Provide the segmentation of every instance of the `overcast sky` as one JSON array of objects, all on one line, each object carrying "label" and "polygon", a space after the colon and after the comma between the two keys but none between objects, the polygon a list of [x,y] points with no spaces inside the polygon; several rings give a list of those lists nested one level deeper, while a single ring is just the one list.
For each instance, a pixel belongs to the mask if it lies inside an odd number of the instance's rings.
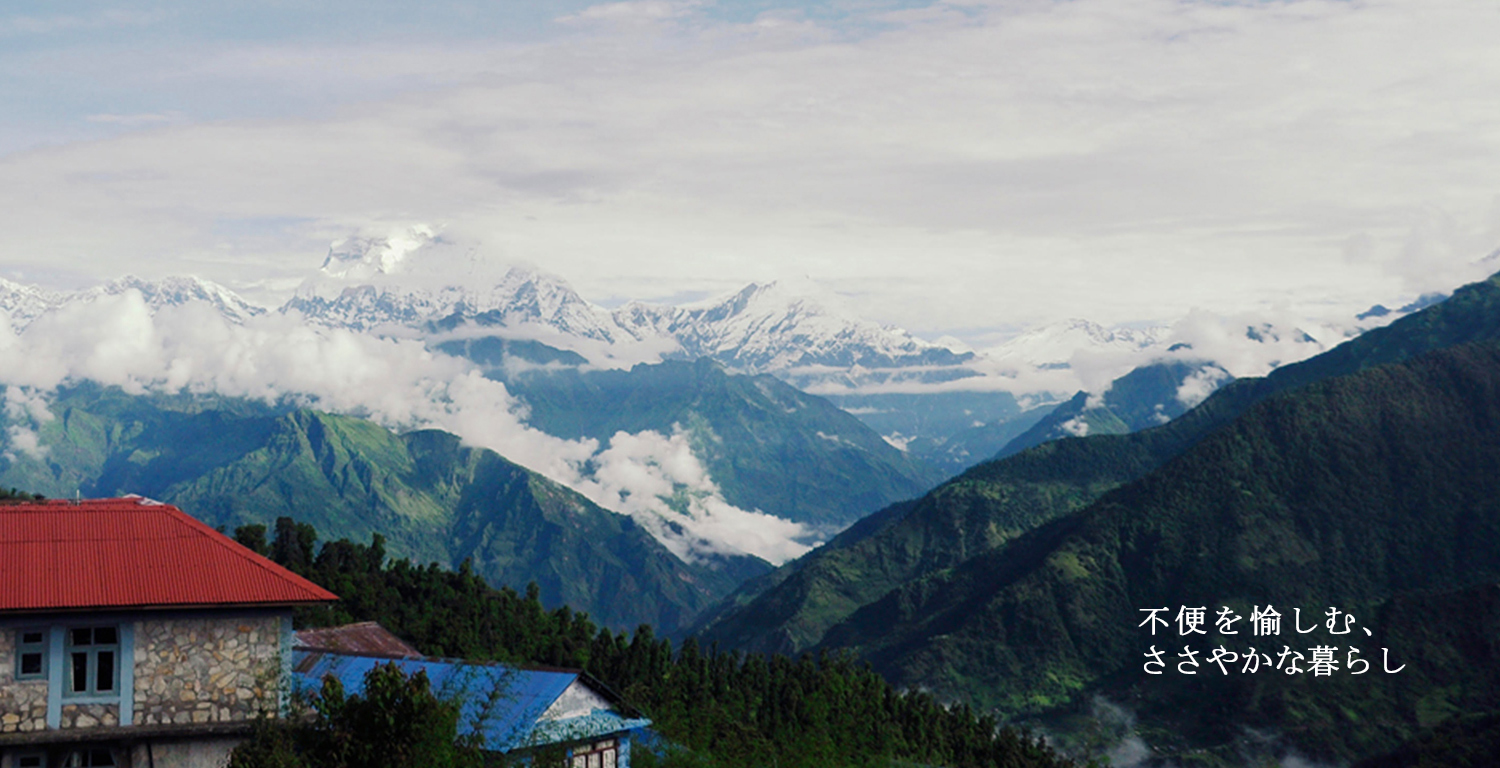
[{"label": "overcast sky", "polygon": [[752,280],[809,276],[876,320],[982,342],[995,330],[1076,316],[1107,323],[1169,321],[1197,307],[1217,312],[1275,311],[1327,318],[1453,286],[1500,267],[1477,263],[1500,244],[1500,4],[1478,0],[1199,2],[1191,0],[1000,0],[996,2],[570,2],[282,2],[4,3],[0,21],[0,276],[66,289],[121,275],[194,274],[219,281],[264,304],[280,303],[340,237],[427,225],[488,260],[531,263],[567,278],[586,298],[609,306],[630,298],[680,300],[725,292]]}]

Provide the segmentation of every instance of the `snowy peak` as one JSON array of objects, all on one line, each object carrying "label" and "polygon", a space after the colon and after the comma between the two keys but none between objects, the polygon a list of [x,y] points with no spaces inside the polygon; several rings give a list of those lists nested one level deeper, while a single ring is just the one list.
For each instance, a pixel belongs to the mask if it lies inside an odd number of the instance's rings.
[{"label": "snowy peak", "polygon": [[[584,300],[561,278],[532,268],[512,267],[488,287],[477,276],[471,281],[438,282],[432,279],[396,279],[387,271],[375,271],[367,282],[343,285],[336,295],[328,295],[332,276],[325,271],[318,281],[309,281],[281,310],[300,312],[307,319],[323,325],[362,331],[398,327],[421,330],[450,329],[467,322],[488,326],[542,325],[570,335],[612,343],[624,336],[607,311]],[[376,262],[367,260],[344,274],[364,275]],[[383,244],[371,252],[379,254],[390,250]]]},{"label": "snowy peak", "polygon": [[603,340],[612,340],[619,335],[619,329],[609,312],[583,299],[562,278],[535,269],[512,267],[490,293],[483,308],[476,307],[479,313],[493,313],[502,324],[536,323],[553,326],[565,332]]},{"label": "snowy peak", "polygon": [[434,240],[434,233],[429,227],[419,225],[384,237],[350,237],[332,244],[319,272],[326,278],[345,281],[362,281],[397,273],[407,256]]},{"label": "snowy peak", "polygon": [[405,329],[418,332],[448,332],[469,325],[542,340],[596,358],[600,343],[654,350],[655,359],[710,357],[738,371],[754,374],[814,367],[883,369],[913,366],[956,365],[973,357],[858,318],[842,307],[842,300],[810,284],[754,283],[720,298],[677,307],[631,302],[611,312],[583,299],[562,278],[530,267],[511,267],[498,278],[485,278],[473,253],[459,254],[424,228],[388,238],[350,238],[333,245],[321,268],[282,309],[298,312],[315,323],[361,331]]},{"label": "snowy peak", "polygon": [[1083,350],[1127,352],[1137,352],[1165,345],[1170,329],[1164,326],[1136,329],[1121,327],[1106,327],[1083,319],[1072,319],[1029,330],[1000,345],[986,350],[986,356],[999,361],[1022,363],[1040,368],[1054,368],[1067,367],[1074,355]]},{"label": "snowy peak", "polygon": [[133,290],[141,296],[152,314],[165,307],[180,306],[195,301],[207,303],[232,322],[241,323],[252,317],[266,313],[265,309],[248,303],[228,288],[213,282],[195,277],[175,276],[153,281],[127,275],[102,285],[71,293],[48,292],[33,286],[27,286],[0,279],[0,307],[10,314],[13,327],[19,331],[47,312],[74,302],[91,302],[106,296],[117,296]]},{"label": "snowy peak", "polygon": [[26,326],[43,313],[62,304],[68,295],[46,291],[31,285],[24,285],[0,278],[0,308],[9,316],[11,325],[18,331]]},{"label": "snowy peak", "polygon": [[214,282],[191,276],[171,276],[158,281],[150,281],[128,275],[74,295],[73,300],[92,301],[101,296],[116,296],[131,290],[139,292],[153,314],[165,306],[180,306],[194,301],[207,302],[233,323],[242,323],[249,318],[266,313],[265,309],[249,304],[231,290]]},{"label": "snowy peak", "polygon": [[812,367],[880,369],[916,365],[960,364],[970,356],[955,353],[945,347],[916,339],[902,329],[884,327],[842,311],[837,297],[811,295],[775,282],[750,285],[723,298],[672,308],[633,303],[618,309],[613,316],[618,324],[640,338],[652,333],[676,340],[686,357],[711,357],[735,369],[750,373],[783,372]]}]

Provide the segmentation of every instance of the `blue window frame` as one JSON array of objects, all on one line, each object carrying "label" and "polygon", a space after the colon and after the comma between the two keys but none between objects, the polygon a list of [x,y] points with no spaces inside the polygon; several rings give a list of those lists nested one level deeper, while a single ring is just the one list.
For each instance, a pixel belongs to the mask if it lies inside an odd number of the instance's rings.
[{"label": "blue window frame", "polygon": [[24,628],[16,631],[16,659],[15,680],[35,679],[45,679],[47,675],[47,662],[48,632],[41,628]]},{"label": "blue window frame", "polygon": [[67,682],[64,691],[66,696],[76,697],[117,694],[119,687],[119,629],[115,626],[97,627],[72,627],[67,629],[66,658]]}]

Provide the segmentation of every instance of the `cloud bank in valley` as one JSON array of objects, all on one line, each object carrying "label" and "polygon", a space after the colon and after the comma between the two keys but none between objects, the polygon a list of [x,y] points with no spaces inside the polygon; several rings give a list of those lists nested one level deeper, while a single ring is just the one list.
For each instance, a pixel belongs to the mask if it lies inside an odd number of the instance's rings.
[{"label": "cloud bank in valley", "polygon": [[[6,387],[4,407],[11,420],[7,451],[37,455],[46,451],[35,429],[53,417],[46,407],[48,393],[67,382],[86,379],[134,393],[191,390],[277,402],[287,397],[300,404],[334,412],[359,414],[392,428],[436,427],[457,434],[470,444],[485,447],[578,491],[606,508],[631,514],[682,558],[744,551],[778,563],[805,552],[810,534],[800,525],[728,504],[680,435],[618,433],[603,449],[595,440],[562,440],[526,425],[525,407],[499,383],[485,378],[467,361],[431,352],[420,342],[309,326],[294,315],[266,314],[234,324],[202,301],[165,307],[153,314],[137,290],[67,304],[36,319],[18,334],[7,320],[0,324],[0,355],[28,363],[0,370],[0,384]],[[688,500],[672,505],[662,496]]]}]

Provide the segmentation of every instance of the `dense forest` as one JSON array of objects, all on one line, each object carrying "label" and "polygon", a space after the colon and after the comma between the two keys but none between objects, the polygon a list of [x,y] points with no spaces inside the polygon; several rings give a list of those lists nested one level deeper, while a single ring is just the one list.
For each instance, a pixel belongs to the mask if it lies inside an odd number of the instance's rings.
[{"label": "dense forest", "polygon": [[236,540],[342,596],[338,605],[301,611],[297,621],[306,627],[376,620],[429,655],[581,668],[600,679],[653,719],[655,729],[682,750],[671,757],[698,765],[771,764],[782,766],[881,765],[896,762],[960,766],[1060,766],[1070,764],[1044,745],[962,705],[949,707],[923,692],[898,692],[868,668],[836,653],[793,659],[778,655],[727,653],[686,641],[676,648],[645,624],[629,635],[596,626],[587,615],[562,607],[548,612],[533,587],[524,596],[509,588],[493,589],[466,566],[455,571],[398,560],[388,561],[379,535],[368,545],[342,540],[319,545],[314,527],[282,517],[270,537],[262,525],[238,528]]}]

